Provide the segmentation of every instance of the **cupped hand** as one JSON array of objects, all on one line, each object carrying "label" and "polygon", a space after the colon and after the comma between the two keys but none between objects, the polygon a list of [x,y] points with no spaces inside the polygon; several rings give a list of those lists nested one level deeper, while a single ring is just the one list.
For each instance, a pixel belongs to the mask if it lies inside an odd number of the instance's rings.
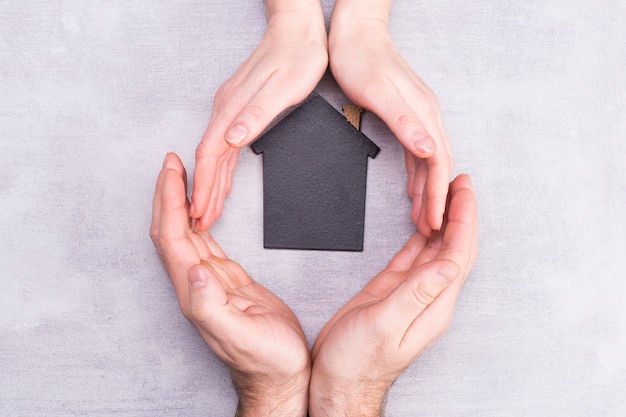
[{"label": "cupped hand", "polygon": [[240,399],[238,415],[263,415],[302,415],[306,413],[307,391],[310,373],[310,359],[305,336],[295,315],[279,298],[251,279],[241,266],[229,258],[207,232],[194,232],[188,211],[189,203],[186,198],[186,173],[180,160],[175,154],[168,154],[158,178],[153,205],[151,236],[175,290],[179,305],[185,317],[193,323],[206,343],[229,368]]},{"label": "cupped hand", "polygon": [[373,112],[383,120],[404,147],[408,180],[407,191],[413,202],[412,219],[422,234],[429,236],[432,231],[441,228],[450,178],[453,170],[452,152],[444,128],[438,99],[425,83],[417,76],[396,49],[389,35],[387,22],[389,7],[362,0],[338,0],[332,15],[329,37],[329,57],[332,74],[343,91],[353,102]]},{"label": "cupped hand", "polygon": [[219,89],[215,95],[212,113],[208,126],[196,151],[196,162],[190,215],[196,219],[195,230],[206,230],[221,216],[225,198],[231,190],[233,176],[240,148],[252,142],[269,124],[273,119],[288,107],[298,104],[310,94],[325,72],[328,62],[326,30],[321,6],[318,0],[308,0],[275,5],[271,1],[267,1],[268,26],[263,39],[251,55]]},{"label": "cupped hand", "polygon": [[425,349],[445,332],[450,322],[457,297],[477,257],[477,214],[474,192],[469,177],[461,175],[451,184],[448,208],[441,230],[428,238],[419,233],[414,234],[384,270],[375,277],[329,321],[319,334],[312,351],[313,364],[309,400],[310,416],[342,416],[347,415],[378,416],[388,389],[402,371]]}]

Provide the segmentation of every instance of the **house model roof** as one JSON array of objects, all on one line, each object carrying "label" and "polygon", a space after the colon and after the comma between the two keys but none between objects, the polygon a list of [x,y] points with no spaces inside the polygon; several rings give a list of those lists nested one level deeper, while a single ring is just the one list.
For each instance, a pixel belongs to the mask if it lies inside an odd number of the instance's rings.
[{"label": "house model roof", "polygon": [[379,151],[378,147],[363,134],[352,126],[340,113],[318,94],[314,94],[251,145],[255,153],[263,155],[264,248],[362,251],[363,247],[366,183],[368,158],[374,158]]}]

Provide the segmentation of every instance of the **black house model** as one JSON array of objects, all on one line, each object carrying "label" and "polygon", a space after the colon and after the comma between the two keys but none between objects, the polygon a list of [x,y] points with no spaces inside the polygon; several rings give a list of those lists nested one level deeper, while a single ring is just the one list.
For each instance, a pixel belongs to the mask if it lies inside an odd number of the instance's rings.
[{"label": "black house model", "polygon": [[367,164],[369,157],[374,158],[380,149],[320,96],[314,94],[251,145],[254,152],[263,155],[264,248],[363,251],[363,246]]}]

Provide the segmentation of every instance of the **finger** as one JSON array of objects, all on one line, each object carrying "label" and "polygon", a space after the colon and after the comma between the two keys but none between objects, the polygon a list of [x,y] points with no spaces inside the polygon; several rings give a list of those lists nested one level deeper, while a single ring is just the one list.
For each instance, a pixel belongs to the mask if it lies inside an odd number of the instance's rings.
[{"label": "finger", "polygon": [[428,172],[425,160],[414,157],[416,156],[411,155],[414,161],[415,167],[413,183],[413,189],[411,195],[415,198],[419,198],[420,202],[423,198],[424,188]]},{"label": "finger", "polygon": [[238,157],[239,149],[232,149],[227,158],[222,164],[220,175],[219,189],[215,196],[211,198],[211,202],[210,204],[213,217],[212,223],[221,217],[224,207],[225,200],[232,187],[233,174]]},{"label": "finger", "polygon": [[175,155],[170,154],[166,159],[162,173],[158,239],[158,250],[164,266],[170,278],[183,313],[188,317],[189,313],[187,284],[187,272],[190,266],[198,262],[200,258],[197,249],[189,238],[190,220],[188,216],[186,194],[185,194],[182,163]]},{"label": "finger", "polygon": [[[153,199],[152,210],[152,218],[150,230],[150,235],[156,247],[159,236],[160,221],[161,211],[161,204],[163,183],[165,179],[165,172],[167,171],[162,168],[159,174],[156,182],[155,191]],[[165,158],[163,164],[165,166]]]},{"label": "finger", "polygon": [[432,229],[425,220],[424,189],[428,173],[424,160],[415,158],[416,169],[414,181],[413,202],[411,213],[411,219],[421,233],[426,236],[430,236]]},{"label": "finger", "polygon": [[428,305],[416,319],[411,324],[404,335],[400,347],[400,351],[407,361],[411,361],[427,348],[447,330],[451,322],[453,316],[455,304],[464,282],[463,277],[459,277],[442,290],[432,303]]},{"label": "finger", "polygon": [[[245,64],[219,89],[215,95],[211,119],[202,140],[196,150],[196,170],[194,174],[194,187],[192,198],[191,215],[197,219],[203,218],[196,226],[200,230],[207,230],[213,221],[214,212],[216,205],[216,197],[219,193],[225,162],[229,160],[232,153],[236,151],[226,140],[226,132],[242,109],[256,93],[265,80],[254,77],[242,77],[240,72],[248,73],[250,65]],[[210,209],[211,213],[207,214]]]},{"label": "finger", "polygon": [[201,232],[200,235],[207,246],[211,254],[214,256],[225,259],[228,259],[228,257],[219,245],[208,232]]},{"label": "finger", "polygon": [[252,280],[240,264],[227,258],[213,257],[207,261],[215,274],[230,288],[238,290],[247,285],[252,283]]},{"label": "finger", "polygon": [[443,334],[448,328],[452,319],[455,305],[468,273],[468,269],[461,266],[459,276],[442,291],[431,304],[427,306],[417,319],[413,321],[410,327],[407,331],[400,348],[411,361]]},{"label": "finger", "polygon": [[[231,186],[232,176],[229,176],[229,169],[231,169],[231,159],[234,157],[236,162],[236,155],[240,150],[229,149],[225,155],[218,162],[219,166],[215,168],[215,176],[211,185],[210,193],[206,209],[202,215],[196,219],[195,230],[200,231],[207,231],[217,219],[221,216],[226,195]],[[234,165],[232,168],[234,170]]]},{"label": "finger", "polygon": [[452,171],[451,162],[446,156],[438,152],[432,157],[425,160],[427,168],[427,175],[424,195],[422,201],[422,211],[424,211],[424,220],[432,230],[440,230],[442,226],[449,186],[449,179]]},{"label": "finger", "polygon": [[427,223],[430,229],[439,231],[442,222],[448,187],[454,164],[450,145],[444,128],[438,99],[434,93],[425,85],[423,81],[407,68],[409,76],[399,76],[394,79],[399,91],[402,92],[408,106],[419,118],[425,130],[430,134],[436,145],[435,151],[424,160],[426,164],[428,174],[422,204],[423,218],[420,223]]},{"label": "finger", "polygon": [[206,133],[196,152],[196,172],[194,176],[194,190],[191,214],[195,218],[201,218],[209,209],[210,213],[199,223],[200,230],[206,230],[215,219],[215,214],[221,210],[219,203],[226,195],[226,190],[230,190],[231,184],[224,184],[224,180],[233,180],[228,174],[235,167],[231,164],[233,148],[240,148],[252,142],[280,112],[304,99],[311,91],[294,95],[293,90],[284,88],[284,80],[282,81],[272,73],[267,80],[251,80],[252,86],[245,83],[237,88],[238,93],[233,93],[232,89],[225,89],[221,96],[219,107],[212,116],[212,120]]},{"label": "finger", "polygon": [[185,184],[182,175],[179,169],[181,167],[176,167],[176,161],[173,161],[175,168],[165,168],[163,174],[163,181],[161,189],[161,205],[160,215],[159,234],[162,238],[172,240],[181,238],[185,238],[190,227],[190,221],[187,209],[186,201]]},{"label": "finger", "polygon": [[407,172],[407,193],[411,199],[414,197],[414,187],[416,172],[416,161],[414,155],[410,153],[407,149],[403,147],[404,154],[405,160],[405,164]]},{"label": "finger", "polygon": [[434,261],[423,265],[410,273],[406,280],[399,285],[388,297],[379,304],[380,312],[376,316],[384,322],[393,336],[401,344],[409,327],[449,284],[459,277],[460,270],[459,266],[450,261]]},{"label": "finger", "polygon": [[[310,93],[312,89],[300,92],[284,88],[285,80],[274,72],[257,92],[247,103],[236,116],[224,136],[227,143],[236,148],[240,148],[252,142],[284,109],[299,103]],[[228,156],[219,160],[219,168],[210,171],[204,170],[199,173],[205,172],[208,177],[207,181],[211,186],[211,190],[198,195],[198,200],[194,199],[193,215],[209,212],[198,224],[199,230],[206,230],[221,215],[225,198],[231,188],[232,174],[237,159],[231,152]],[[228,103],[221,111],[226,114],[233,112]],[[232,100],[233,103],[238,104],[236,100]],[[245,89],[245,85],[240,88]]]},{"label": "finger", "polygon": [[[217,258],[213,258],[208,260],[203,260],[200,264],[192,266],[188,275],[189,281],[192,312],[195,320],[204,322],[210,318],[209,315],[214,315],[217,311],[208,311],[202,308],[216,308],[223,305],[229,304],[226,314],[241,313],[247,312],[249,308],[256,305],[254,298],[237,290],[244,285],[249,284],[250,280],[247,275],[239,265],[233,261],[221,260]],[[195,303],[199,310],[194,310],[193,305],[194,290],[201,289],[205,286],[212,284],[216,286],[213,290],[214,295],[208,294],[203,294],[202,290],[195,292],[204,297],[204,303]],[[215,299],[215,293],[219,293],[219,297]],[[218,310],[217,319],[221,321]],[[212,302],[208,297],[214,297]]]},{"label": "finger", "polygon": [[420,196],[413,199],[413,203],[411,215],[412,220],[420,232],[424,235],[428,237],[432,236],[433,230],[426,220],[426,206],[424,203],[424,195],[420,193]]},{"label": "finger", "polygon": [[440,232],[434,232],[432,237],[428,238],[427,243],[424,248],[420,252],[409,269],[411,270],[415,270],[421,266],[432,261],[436,259],[441,247],[441,239],[439,239]]},{"label": "finger", "polygon": [[472,184],[470,178],[466,175],[461,175],[454,180],[450,188],[450,201],[448,209],[445,229],[441,249],[436,259],[445,259],[454,262],[469,273],[477,244],[477,210],[475,196]]},{"label": "finger", "polygon": [[471,191],[472,196],[473,228],[472,245],[472,249],[470,253],[470,256],[468,268],[472,268],[477,259],[478,253],[479,222],[478,207],[475,190],[470,178],[468,175],[460,175],[452,185],[454,187],[462,187],[467,189]]},{"label": "finger", "polygon": [[193,218],[198,219],[204,215],[208,207],[210,198],[223,157],[233,149],[224,139],[226,130],[240,110],[244,103],[248,101],[253,93],[241,89],[236,79],[241,71],[245,71],[247,66],[245,62],[236,73],[218,89],[214,97],[210,120],[195,153],[196,164],[194,174],[194,184],[190,214]]},{"label": "finger", "polygon": [[216,317],[227,317],[228,296],[220,280],[208,265],[204,264],[198,264],[191,267],[188,271],[188,279],[190,303],[191,317],[194,322],[198,323],[208,331],[212,331],[211,325],[215,322]]},{"label": "finger", "polygon": [[[382,86],[377,97],[380,98],[369,103],[371,110],[375,113],[383,120],[400,142],[410,153],[419,158],[425,158],[431,156],[435,151],[437,146],[434,140],[422,123],[418,116],[405,101],[393,82],[389,80],[389,84]],[[391,95],[387,92],[384,90],[392,92]]]},{"label": "finger", "polygon": [[[414,86],[410,88],[407,94],[416,96],[410,103],[406,102],[393,80],[388,82],[394,87],[389,91],[396,91],[396,95],[379,100],[373,103],[373,111],[383,120],[406,149],[416,157],[426,159],[428,174],[426,191],[424,195],[429,198],[427,202],[422,196],[421,203],[412,213],[412,219],[422,233],[429,235],[431,230],[440,230],[445,206],[445,197],[450,174],[452,170],[450,160],[447,156],[447,147],[439,129],[436,115],[437,111],[429,107],[430,97],[427,93]],[[414,180],[413,185],[414,203],[421,201],[415,199],[416,184]]]},{"label": "finger", "polygon": [[[284,110],[301,102],[311,93],[312,88],[301,89],[285,88],[286,85],[293,85],[292,80],[297,76],[288,72],[277,71],[272,73],[268,79],[242,109],[227,130],[225,136],[226,140],[231,146],[239,148],[248,144],[258,137],[269,124]],[[314,85],[314,83],[307,83],[306,85]]]},{"label": "finger", "polygon": [[187,174],[183,164],[177,154],[171,152],[166,155],[164,160],[163,167],[164,170],[169,170],[169,169],[173,170],[178,173],[183,180],[185,192],[187,185]]},{"label": "finger", "polygon": [[222,137],[216,136],[210,124],[202,140],[198,146],[195,155],[196,163],[194,171],[194,183],[192,195],[192,204],[190,210],[190,215],[194,218],[199,218],[205,213],[209,204],[209,199],[216,182],[217,175],[222,161],[231,149],[225,142]]},{"label": "finger", "polygon": [[227,176],[225,183],[225,191],[224,195],[229,195],[232,190],[232,186],[234,175],[235,169],[237,164],[239,153],[238,151],[233,151],[227,162],[226,170]]},{"label": "finger", "polygon": [[[437,118],[437,123],[442,140],[442,143],[445,144],[446,153],[451,160],[454,165],[454,161],[452,149],[445,127],[443,123],[443,118],[441,112],[442,111],[438,111]],[[440,107],[438,100],[435,95],[435,97],[437,108],[441,108]]]},{"label": "finger", "polygon": [[415,259],[420,253],[422,249],[426,246],[427,238],[418,233],[414,233],[409,239],[400,251],[393,258],[388,265],[387,269],[396,272],[401,272],[406,271],[412,266]]},{"label": "finger", "polygon": [[255,335],[254,323],[244,311],[255,305],[243,297],[227,293],[221,281],[212,267],[204,263],[192,266],[188,273],[189,289],[190,319],[194,323],[209,346],[227,365],[232,366],[240,365],[241,356],[248,357],[254,349],[251,336]]},{"label": "finger", "polygon": [[[440,152],[444,152],[451,156],[450,147],[443,125],[439,101],[437,97],[421,78],[417,76],[406,62],[402,59],[402,71],[394,75],[393,80],[397,93],[401,95],[412,112],[418,116],[424,128],[435,142],[436,149]],[[415,156],[423,158],[420,154]]]},{"label": "finger", "polygon": [[187,176],[186,171],[179,157],[174,153],[167,153],[162,164],[162,169],[157,180],[157,182],[153,204],[152,219],[151,232],[154,236],[153,239],[157,237],[160,228],[163,192],[162,192],[167,171],[172,170],[178,173],[183,180],[185,194],[186,194],[187,180]]}]

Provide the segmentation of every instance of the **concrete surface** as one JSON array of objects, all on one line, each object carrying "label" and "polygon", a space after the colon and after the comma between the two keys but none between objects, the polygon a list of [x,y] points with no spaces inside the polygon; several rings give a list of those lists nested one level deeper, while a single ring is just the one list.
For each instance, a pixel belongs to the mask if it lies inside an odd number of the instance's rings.
[{"label": "concrete surface", "polygon": [[[0,6],[0,416],[231,416],[236,400],[227,372],[180,314],[173,293],[148,236],[153,186],[165,152],[178,151],[191,172],[194,150],[208,120],[213,94],[254,48],[266,27],[262,1],[20,1],[4,0]],[[451,329],[404,373],[389,393],[388,416],[626,416],[626,76],[626,5],[620,0],[440,1],[397,1],[390,20],[393,39],[406,60],[440,97],[459,172],[471,173],[478,191],[481,223],[481,257],[461,295]],[[285,300],[300,318],[310,343],[328,318],[393,256],[412,232],[401,149],[384,125],[367,112],[361,129],[383,149],[369,165],[364,253],[339,253],[263,250],[261,159],[247,149],[242,154],[225,214],[213,230],[217,241],[257,279]],[[328,75],[316,89],[338,109],[346,100]],[[333,2],[323,1],[327,19]]]}]

